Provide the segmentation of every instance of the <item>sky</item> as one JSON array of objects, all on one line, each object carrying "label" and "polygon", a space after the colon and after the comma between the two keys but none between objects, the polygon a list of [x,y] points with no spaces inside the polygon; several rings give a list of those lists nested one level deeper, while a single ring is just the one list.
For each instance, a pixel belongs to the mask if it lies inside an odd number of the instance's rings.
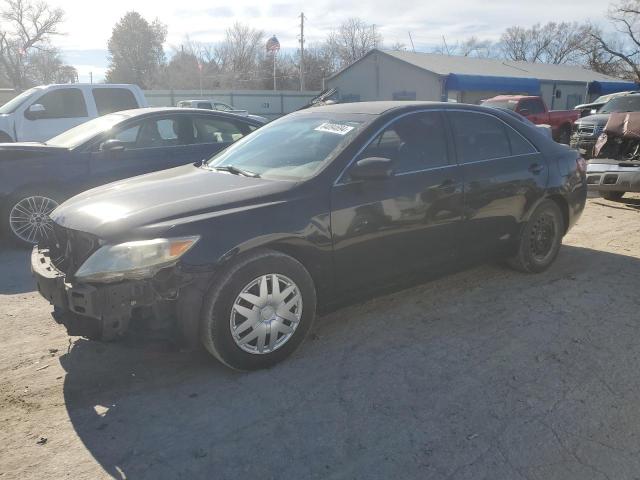
[{"label": "sky", "polygon": [[396,42],[410,44],[408,33],[410,31],[417,51],[427,51],[442,43],[442,36],[450,45],[475,34],[478,38],[497,40],[504,29],[513,25],[530,26],[538,22],[559,21],[591,21],[604,26],[608,3],[598,0],[539,0],[535,2],[518,0],[413,0],[373,1],[365,2],[354,0],[317,0],[313,2],[277,0],[273,2],[249,0],[236,0],[232,2],[193,0],[185,2],[150,0],[113,0],[96,2],[84,0],[49,0],[50,5],[61,7],[65,12],[65,20],[60,31],[65,33],[55,38],[53,43],[62,49],[66,62],[76,67],[81,81],[88,81],[92,71],[94,81],[102,81],[108,65],[107,44],[113,25],[128,11],[134,9],[150,20],[157,18],[168,26],[168,36],[164,51],[169,55],[186,38],[205,43],[214,43],[223,39],[225,30],[237,20],[264,31],[269,36],[276,34],[283,49],[296,49],[299,36],[299,14],[304,11],[306,44],[320,43],[330,30],[349,17],[358,17],[376,26],[383,36],[385,44],[390,45]]}]

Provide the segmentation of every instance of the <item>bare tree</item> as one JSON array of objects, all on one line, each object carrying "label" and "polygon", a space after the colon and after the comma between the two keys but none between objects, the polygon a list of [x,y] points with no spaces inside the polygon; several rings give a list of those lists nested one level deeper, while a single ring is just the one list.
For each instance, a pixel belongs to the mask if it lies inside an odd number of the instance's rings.
[{"label": "bare tree", "polygon": [[604,52],[618,59],[624,64],[627,76],[637,81],[640,81],[640,67],[638,63],[640,60],[640,0],[628,0],[612,5],[607,15],[619,33],[622,37],[617,38],[613,37],[606,38],[599,29],[592,29],[590,36],[594,39]]},{"label": "bare tree", "polygon": [[8,81],[15,89],[24,89],[29,84],[27,72],[29,67],[29,59],[37,53],[40,57],[44,55],[57,56],[56,51],[50,45],[50,38],[59,33],[58,28],[63,20],[64,12],[60,9],[52,9],[46,3],[27,0],[5,0],[5,6],[0,12],[0,17],[5,22],[0,32],[0,62],[2,70]]},{"label": "bare tree", "polygon": [[560,64],[571,63],[575,64],[580,63],[584,55],[584,42],[588,35],[590,26],[583,24],[564,22],[560,23],[550,22],[544,25],[537,24],[530,28],[515,26],[509,28],[501,35],[500,47],[504,58],[509,60]]},{"label": "bare tree", "polygon": [[382,45],[383,40],[382,36],[376,29],[376,25],[371,25],[358,18],[350,18],[345,21],[334,31],[330,33],[326,41],[327,47],[336,64],[335,68],[341,68],[354,62],[361,58],[372,49],[376,48]]},{"label": "bare tree", "polygon": [[224,41],[215,47],[213,56],[221,72],[225,86],[234,87],[237,82],[250,87],[248,82],[255,79],[263,54],[265,33],[261,30],[254,29],[247,25],[236,22],[231,28],[227,29]]},{"label": "bare tree", "polygon": [[456,42],[452,44],[444,44],[435,48],[432,52],[447,55],[456,55],[469,57],[486,58],[491,58],[495,56],[495,45],[489,40],[483,40],[473,36],[460,42]]}]

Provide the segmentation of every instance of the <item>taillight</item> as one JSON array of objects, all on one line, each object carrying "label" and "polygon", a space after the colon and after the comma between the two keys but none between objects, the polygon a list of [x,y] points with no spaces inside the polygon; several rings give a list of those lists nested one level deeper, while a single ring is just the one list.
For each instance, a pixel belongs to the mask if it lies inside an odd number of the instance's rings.
[{"label": "taillight", "polygon": [[587,162],[584,158],[580,157],[576,158],[577,170],[582,174],[586,174],[587,168]]}]

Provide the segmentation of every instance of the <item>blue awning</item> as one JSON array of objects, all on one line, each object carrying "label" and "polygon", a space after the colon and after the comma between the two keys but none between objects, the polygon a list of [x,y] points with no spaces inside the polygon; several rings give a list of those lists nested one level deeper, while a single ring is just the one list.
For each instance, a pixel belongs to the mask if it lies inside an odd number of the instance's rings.
[{"label": "blue awning", "polygon": [[540,83],[538,79],[532,78],[504,77],[455,74],[449,74],[446,79],[445,86],[447,90],[466,91],[479,91],[498,92],[506,94],[513,93],[529,94],[534,95],[540,93]]},{"label": "blue awning", "polygon": [[589,83],[588,93],[600,96],[623,91],[635,90],[639,90],[639,85],[635,83],[631,82],[604,82],[594,81]]}]

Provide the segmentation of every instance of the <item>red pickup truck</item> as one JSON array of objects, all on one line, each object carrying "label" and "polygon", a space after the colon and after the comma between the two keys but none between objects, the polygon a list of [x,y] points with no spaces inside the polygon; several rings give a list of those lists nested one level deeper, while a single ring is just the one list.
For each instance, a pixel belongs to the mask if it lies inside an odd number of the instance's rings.
[{"label": "red pickup truck", "polygon": [[544,101],[538,96],[510,95],[501,95],[483,101],[481,105],[500,108],[505,108],[516,112],[525,117],[535,124],[546,124],[551,126],[553,137],[559,143],[569,144],[572,131],[573,124],[580,116],[580,112],[576,110],[556,111],[549,111]]}]

